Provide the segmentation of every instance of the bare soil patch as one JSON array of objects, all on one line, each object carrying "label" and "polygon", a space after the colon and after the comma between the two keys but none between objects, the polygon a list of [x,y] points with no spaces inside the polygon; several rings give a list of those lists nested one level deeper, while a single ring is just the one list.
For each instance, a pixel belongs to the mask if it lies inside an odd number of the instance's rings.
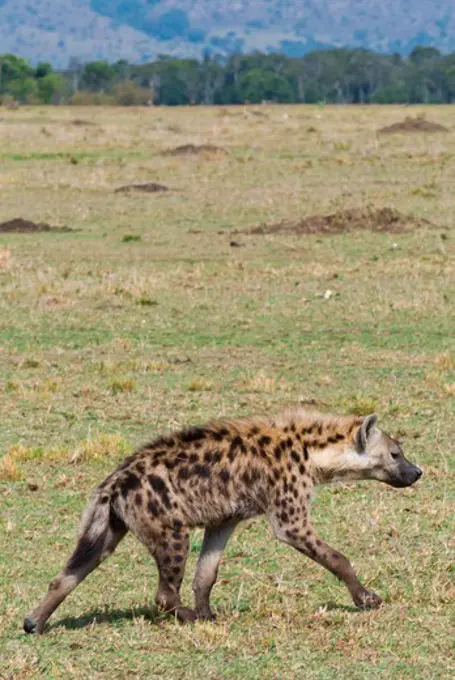
[{"label": "bare soil patch", "polygon": [[36,223],[32,221],[21,218],[13,218],[13,219],[0,223],[0,233],[30,233],[51,232],[56,233],[58,232],[63,233],[76,231],[68,227],[53,227],[46,223]]},{"label": "bare soil patch", "polygon": [[379,134],[409,133],[416,132],[449,132],[448,128],[440,124],[423,119],[408,117],[403,121],[398,122],[384,127],[379,130]]},{"label": "bare soil patch", "polygon": [[302,235],[321,234],[337,234],[360,230],[395,233],[408,231],[412,228],[431,225],[428,220],[402,214],[393,208],[387,207],[376,209],[370,207],[363,209],[348,209],[327,215],[316,215],[297,220],[287,219],[272,224],[262,224],[247,230],[230,232],[261,235],[281,233]]},{"label": "bare soil patch", "polygon": [[227,151],[217,146],[209,144],[196,145],[192,144],[188,144],[184,145],[181,145],[171,149],[166,150],[161,153],[162,156],[181,156],[206,155],[226,155]]},{"label": "bare soil patch", "polygon": [[128,193],[132,191],[137,191],[145,193],[152,193],[167,192],[172,190],[168,187],[157,183],[145,183],[143,184],[132,184],[123,186],[116,189],[114,193]]}]

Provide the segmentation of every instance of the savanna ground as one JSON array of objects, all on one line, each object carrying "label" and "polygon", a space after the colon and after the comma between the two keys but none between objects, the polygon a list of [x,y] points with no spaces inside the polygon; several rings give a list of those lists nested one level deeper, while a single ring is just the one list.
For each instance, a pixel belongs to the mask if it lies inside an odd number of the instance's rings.
[{"label": "savanna ground", "polygon": [[[265,107],[258,116],[247,109],[111,109],[40,108],[0,109],[0,221],[18,217],[79,230],[72,233],[0,234],[0,676],[7,678],[304,678],[451,678],[455,672],[453,657],[454,596],[453,574],[455,338],[454,300],[455,128],[453,107],[419,108],[411,112],[448,126],[449,133],[377,136],[379,127],[404,119],[409,110],[398,107]],[[80,514],[90,490],[134,447],[166,430],[217,416],[272,412],[297,401],[335,412],[379,413],[383,427],[403,437],[407,454],[426,470],[417,488],[395,490],[373,482],[320,489],[314,504],[314,524],[325,539],[350,557],[365,583],[386,598],[382,610],[362,614],[352,607],[347,591],[327,572],[274,539],[263,520],[242,525],[229,544],[213,596],[219,623],[183,627],[155,612],[153,602],[157,574],[151,558],[134,538],[128,537],[109,561],[83,583],[53,616],[48,634],[38,639],[22,634],[22,619],[42,595],[73,547]],[[397,233],[361,231],[336,235],[230,234],[259,224],[369,206],[390,208],[437,224]],[[184,156],[159,155],[161,151],[187,143],[217,145],[229,152]],[[176,191],[154,194],[113,192],[123,184],[162,183]],[[183,597],[191,600],[191,575],[203,534],[195,531]]]}]

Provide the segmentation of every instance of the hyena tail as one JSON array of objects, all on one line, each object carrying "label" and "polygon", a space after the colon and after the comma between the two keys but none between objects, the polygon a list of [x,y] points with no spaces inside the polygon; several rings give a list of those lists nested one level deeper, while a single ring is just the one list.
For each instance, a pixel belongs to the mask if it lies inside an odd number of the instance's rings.
[{"label": "hyena tail", "polygon": [[24,632],[39,634],[43,632],[46,622],[51,615],[67,596],[83,580],[105,559],[113,552],[127,531],[126,526],[113,507],[108,493],[97,490],[94,494],[83,514],[78,542],[64,569],[56,576],[50,584],[47,594],[35,610],[24,619]]}]

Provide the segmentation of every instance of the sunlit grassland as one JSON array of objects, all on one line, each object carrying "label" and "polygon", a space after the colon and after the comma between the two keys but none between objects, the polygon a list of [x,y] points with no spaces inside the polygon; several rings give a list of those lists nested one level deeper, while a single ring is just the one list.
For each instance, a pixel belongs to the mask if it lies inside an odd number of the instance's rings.
[{"label": "sunlit grassland", "polygon": [[[264,107],[257,116],[247,108],[132,109],[40,107],[0,111],[0,222],[18,216],[78,230],[73,233],[0,235],[0,677],[295,678],[453,678],[454,554],[455,266],[454,262],[455,132],[452,107]],[[81,510],[91,489],[134,447],[163,431],[217,416],[272,412],[297,402],[336,412],[378,413],[385,428],[402,437],[407,454],[424,468],[425,476],[415,489],[396,490],[374,483],[320,489],[314,504],[314,523],[325,539],[350,557],[365,582],[385,598],[385,608],[368,614],[355,611],[344,588],[319,567],[274,540],[263,520],[243,525],[230,542],[213,597],[219,623],[183,628],[156,613],[153,604],[157,570],[142,546],[131,538],[57,610],[47,635],[36,640],[22,635],[22,617],[42,595],[72,548]],[[368,206],[390,206],[404,214],[428,219],[437,227],[383,234],[365,231],[334,236],[257,235],[229,234],[261,223]],[[448,126],[450,133],[379,136],[376,130],[412,112]],[[160,155],[162,151],[186,143],[219,145],[229,154],[172,157]],[[113,194],[120,185],[158,181],[174,190],[163,194]],[[191,601],[191,573],[203,535],[195,531],[184,591],[184,601]]]}]

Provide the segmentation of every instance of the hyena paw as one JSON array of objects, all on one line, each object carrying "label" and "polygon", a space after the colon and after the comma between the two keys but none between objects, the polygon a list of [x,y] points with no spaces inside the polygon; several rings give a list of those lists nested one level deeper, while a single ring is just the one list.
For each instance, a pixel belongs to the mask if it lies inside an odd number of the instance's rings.
[{"label": "hyena paw", "polygon": [[175,610],[175,614],[179,622],[183,624],[190,624],[195,622],[197,618],[195,611],[189,608],[185,607],[179,607]]},{"label": "hyena paw", "polygon": [[364,610],[369,609],[376,609],[380,607],[383,603],[382,598],[372,591],[369,591],[363,588],[355,594],[353,599],[357,607]]},{"label": "hyena paw", "polygon": [[197,618],[198,620],[203,621],[216,622],[216,617],[210,609],[202,609],[200,610],[196,610]]}]

